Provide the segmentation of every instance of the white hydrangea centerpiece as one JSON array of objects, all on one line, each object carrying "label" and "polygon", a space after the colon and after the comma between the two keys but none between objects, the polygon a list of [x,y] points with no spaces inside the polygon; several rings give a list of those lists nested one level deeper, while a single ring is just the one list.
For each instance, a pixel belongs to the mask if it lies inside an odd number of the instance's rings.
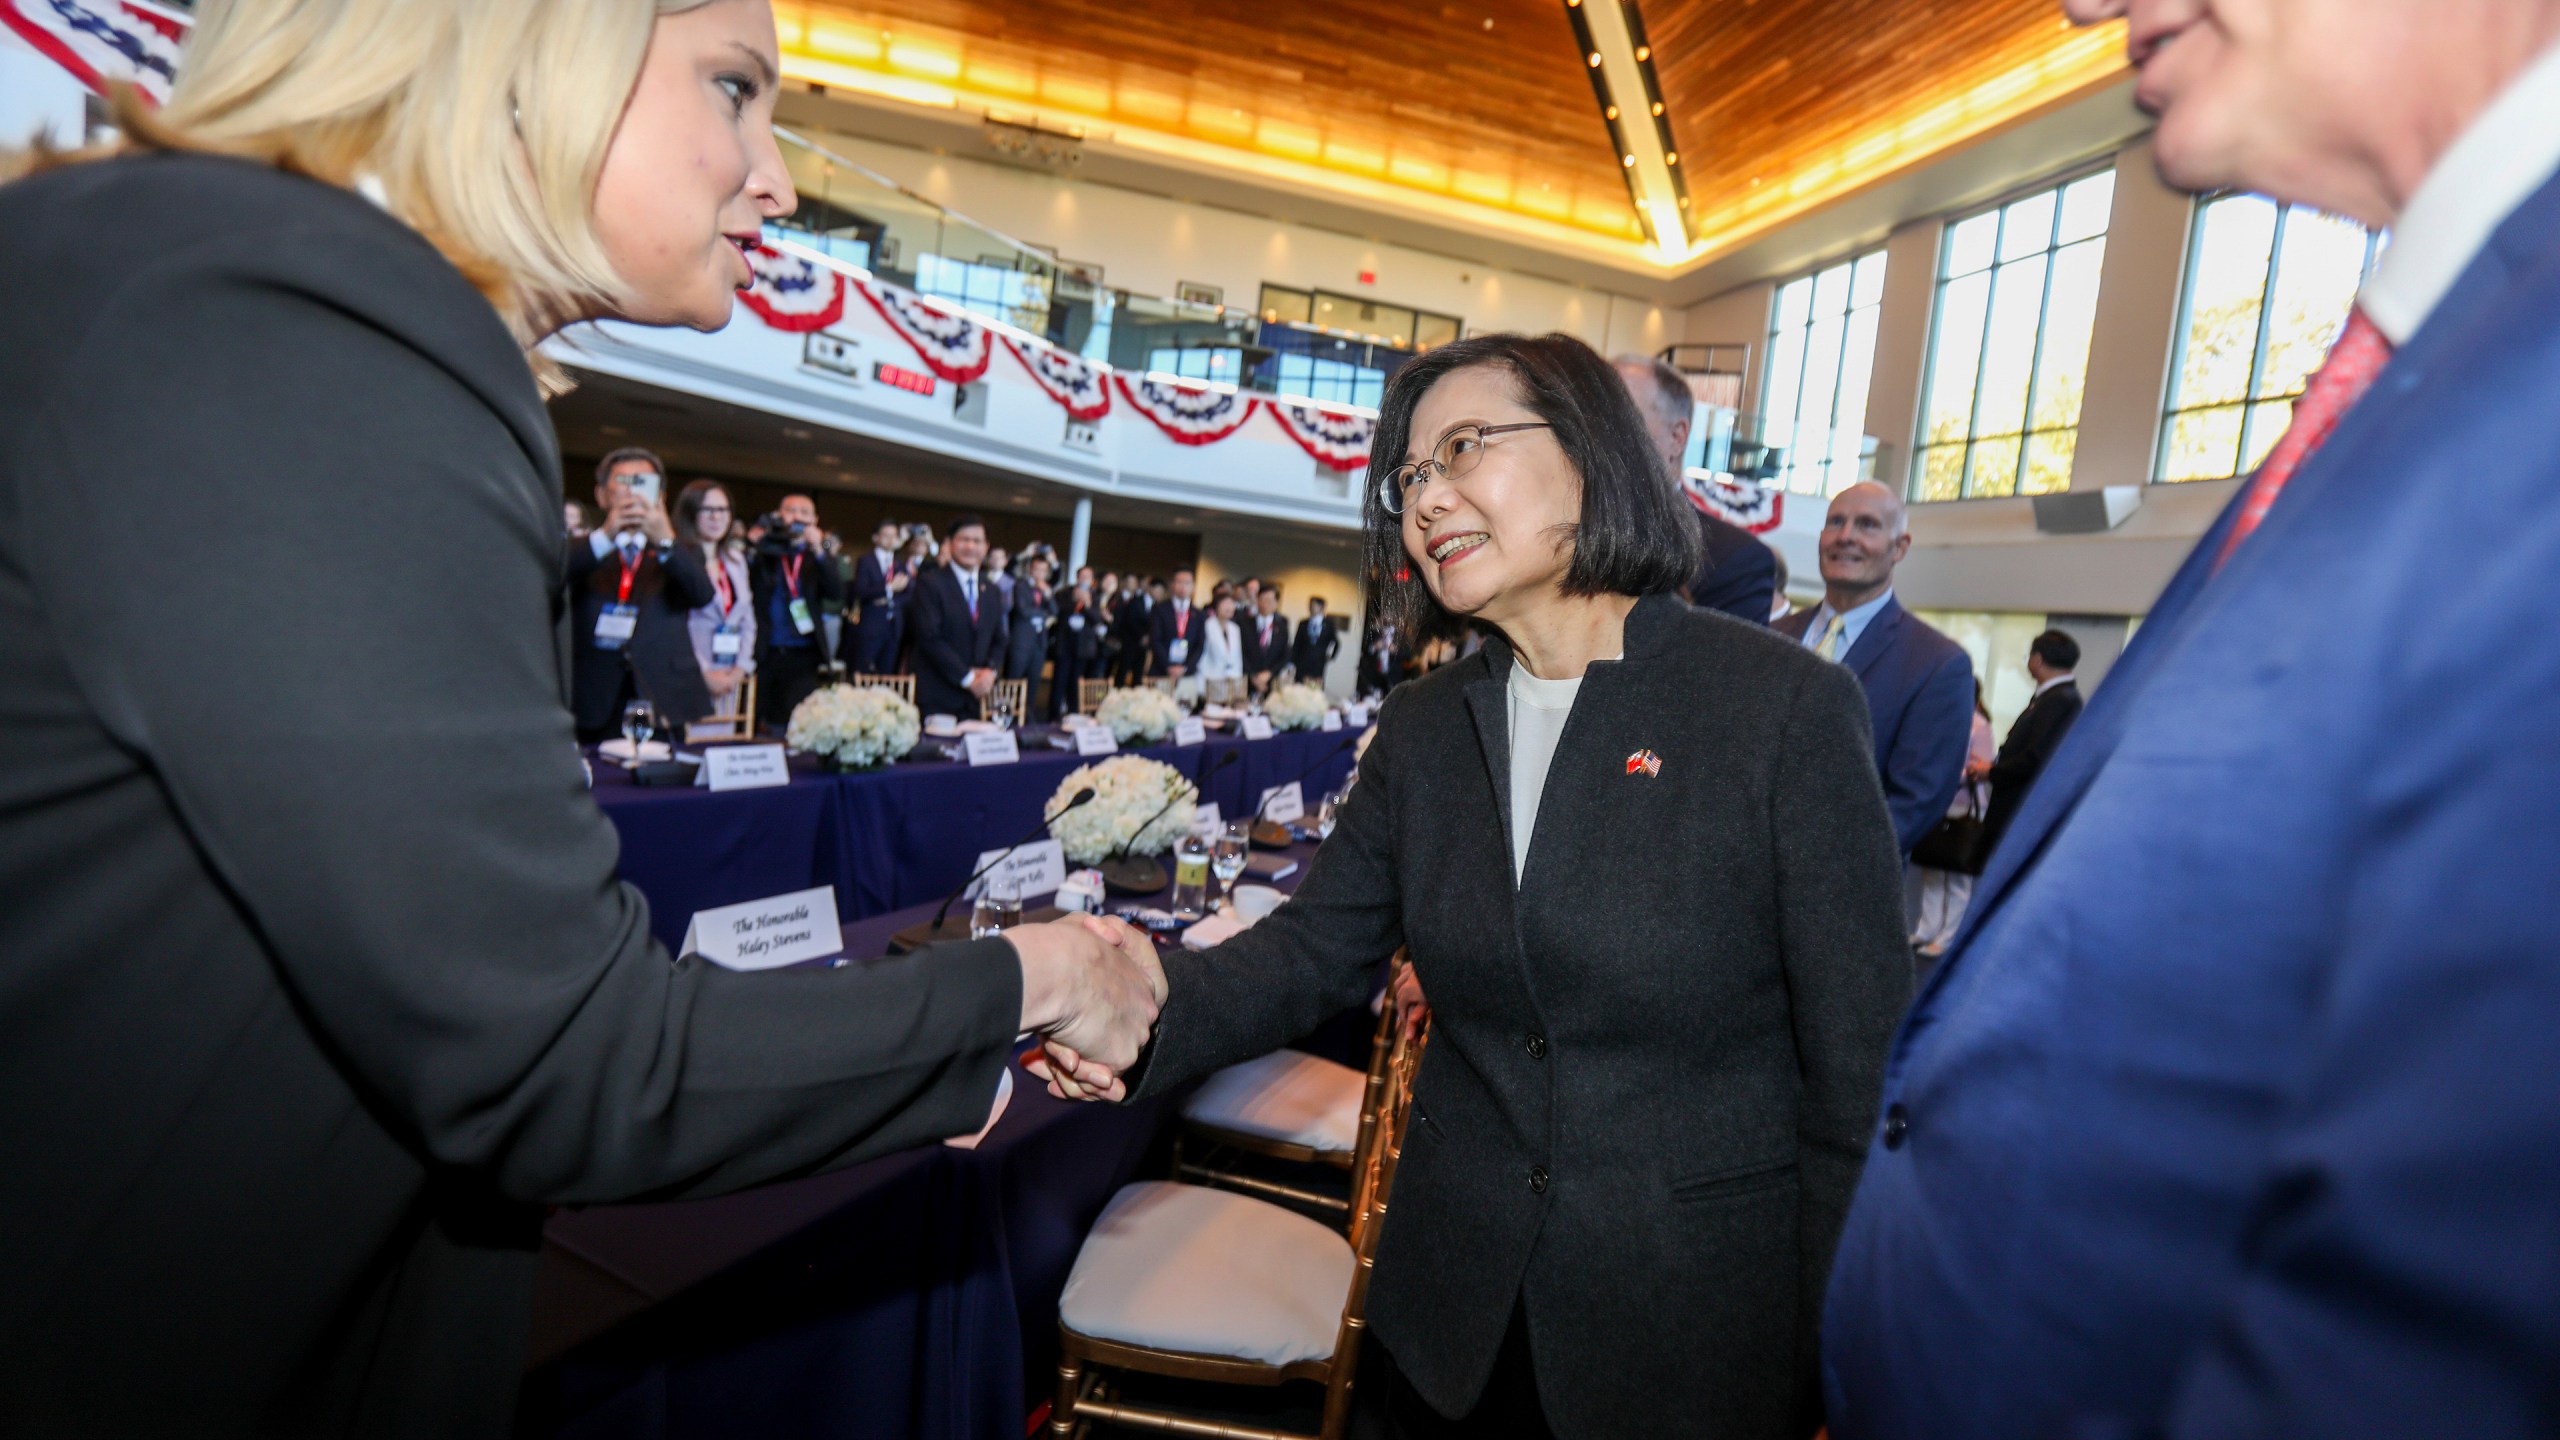
[{"label": "white hydrangea centerpiece", "polygon": [[[1070,861],[1083,865],[1097,864],[1126,845],[1133,855],[1160,855],[1191,828],[1197,795],[1189,779],[1169,764],[1139,756],[1122,754],[1069,772],[1051,798],[1046,812],[1058,816],[1048,827]],[[1096,791],[1096,799],[1069,812],[1058,813],[1077,792],[1089,785]]]},{"label": "white hydrangea centerpiece", "polygon": [[1152,687],[1112,689],[1097,709],[1096,719],[1111,730],[1116,740],[1123,744],[1139,738],[1151,744],[1170,735],[1182,717],[1182,708],[1171,695]]},{"label": "white hydrangea centerpiece", "polygon": [[1264,711],[1275,727],[1281,730],[1309,730],[1319,727],[1329,707],[1329,701],[1322,688],[1306,683],[1294,683],[1289,685],[1274,687],[1263,703]]},{"label": "white hydrangea centerpiece", "polygon": [[916,707],[886,687],[836,684],[818,689],[792,710],[787,729],[787,742],[792,749],[820,757],[843,769],[868,768],[892,762],[912,751],[921,734],[921,717]]}]

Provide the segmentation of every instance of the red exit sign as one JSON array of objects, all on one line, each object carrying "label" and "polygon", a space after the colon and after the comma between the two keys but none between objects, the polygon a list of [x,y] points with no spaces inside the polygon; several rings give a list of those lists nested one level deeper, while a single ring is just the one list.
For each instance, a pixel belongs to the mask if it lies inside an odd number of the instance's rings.
[{"label": "red exit sign", "polygon": [[874,378],[881,384],[922,396],[932,396],[937,388],[937,379],[932,375],[885,362],[876,362],[873,368]]}]

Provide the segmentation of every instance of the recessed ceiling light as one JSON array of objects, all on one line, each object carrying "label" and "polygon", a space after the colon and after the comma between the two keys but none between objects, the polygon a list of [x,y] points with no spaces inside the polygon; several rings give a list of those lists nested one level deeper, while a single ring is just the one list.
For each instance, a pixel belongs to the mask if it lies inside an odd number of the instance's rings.
[{"label": "recessed ceiling light", "polygon": [[616,425],[607,424],[600,426],[601,433],[609,435],[623,435],[627,433],[624,427]]},{"label": "recessed ceiling light", "polygon": [[823,465],[835,465],[840,463],[840,457],[829,454],[821,454],[814,457],[816,463]]},{"label": "recessed ceiling light", "polygon": [[812,438],[812,432],[798,427],[784,426],[782,432],[788,438],[799,440],[806,440]]},{"label": "recessed ceiling light", "polygon": [[1031,496],[1017,494],[1009,497],[1009,502],[1018,505],[1028,505],[1032,503]]}]

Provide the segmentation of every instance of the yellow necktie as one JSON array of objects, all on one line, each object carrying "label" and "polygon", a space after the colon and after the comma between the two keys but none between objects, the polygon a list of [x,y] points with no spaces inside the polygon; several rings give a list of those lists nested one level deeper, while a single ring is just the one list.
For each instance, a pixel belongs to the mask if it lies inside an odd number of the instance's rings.
[{"label": "yellow necktie", "polygon": [[1816,651],[1823,658],[1836,663],[1840,660],[1845,634],[1845,618],[1835,613]]}]

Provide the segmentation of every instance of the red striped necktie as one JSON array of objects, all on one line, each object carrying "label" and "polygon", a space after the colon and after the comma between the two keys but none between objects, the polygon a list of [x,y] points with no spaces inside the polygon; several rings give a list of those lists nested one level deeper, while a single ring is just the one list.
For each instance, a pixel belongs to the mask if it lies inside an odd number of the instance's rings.
[{"label": "red striped necktie", "polygon": [[2294,408],[2288,428],[2256,472],[2215,565],[2218,571],[2262,522],[2298,468],[2327,441],[2345,415],[2369,389],[2393,354],[2391,343],[2359,307],[2351,311],[2347,326]]}]

